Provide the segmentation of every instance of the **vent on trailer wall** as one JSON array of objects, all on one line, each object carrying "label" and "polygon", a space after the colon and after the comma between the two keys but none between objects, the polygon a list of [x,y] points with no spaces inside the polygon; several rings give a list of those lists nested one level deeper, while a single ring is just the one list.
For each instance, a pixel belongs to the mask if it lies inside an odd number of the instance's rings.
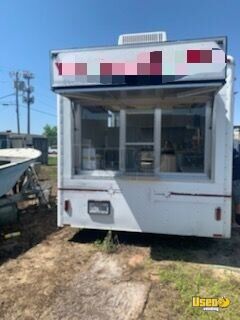
[{"label": "vent on trailer wall", "polygon": [[120,35],[118,41],[118,45],[136,44],[145,43],[151,43],[162,42],[167,41],[167,37],[166,32],[162,31],[158,31],[158,32],[137,33],[130,34],[126,34]]}]

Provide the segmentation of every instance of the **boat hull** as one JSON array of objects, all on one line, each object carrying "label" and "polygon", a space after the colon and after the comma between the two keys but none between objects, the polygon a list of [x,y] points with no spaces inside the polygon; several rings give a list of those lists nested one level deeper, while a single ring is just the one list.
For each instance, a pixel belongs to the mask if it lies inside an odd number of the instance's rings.
[{"label": "boat hull", "polygon": [[11,163],[1,166],[0,167],[0,197],[1,197],[10,191],[14,186],[21,176],[27,169],[35,160],[37,158],[41,155],[40,151],[32,149],[2,149],[0,152],[0,159],[7,160]]},{"label": "boat hull", "polygon": [[7,193],[12,188],[13,188],[16,183],[21,176],[27,169],[31,163],[33,161],[28,161],[30,162],[19,163],[14,166],[8,167],[4,169],[0,170],[0,197]]}]

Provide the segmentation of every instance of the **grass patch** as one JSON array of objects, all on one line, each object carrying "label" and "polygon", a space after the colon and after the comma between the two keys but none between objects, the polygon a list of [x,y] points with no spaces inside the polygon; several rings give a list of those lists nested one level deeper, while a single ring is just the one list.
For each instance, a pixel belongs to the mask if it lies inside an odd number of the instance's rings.
[{"label": "grass patch", "polygon": [[52,156],[50,157],[49,155],[48,160],[48,166],[57,166],[57,156]]},{"label": "grass patch", "polygon": [[[223,279],[216,280],[210,269],[205,269],[203,270],[196,266],[185,264],[187,263],[176,262],[178,263],[173,263],[164,268],[160,269],[160,278],[161,282],[169,287],[169,289],[174,290],[177,292],[179,298],[175,301],[168,301],[173,309],[180,315],[181,315],[179,319],[227,319],[235,320],[240,319],[239,296],[240,298],[240,281],[238,281],[230,275],[226,274]],[[219,312],[207,311],[202,310],[202,308],[196,308],[192,307],[192,296],[199,296],[205,298],[219,298],[224,296],[230,299],[231,303],[229,307],[225,309],[219,309]]]},{"label": "grass patch", "polygon": [[57,182],[57,168],[53,166],[52,167],[48,167],[46,171],[47,171],[47,175],[48,174],[51,181],[55,183]]},{"label": "grass patch", "polygon": [[41,171],[39,177],[43,180],[47,180],[51,181],[52,185],[52,186],[56,186],[57,182],[57,167],[55,166],[41,166]]},{"label": "grass patch", "polygon": [[117,252],[117,251],[119,247],[119,243],[117,235],[113,235],[111,230],[109,231],[108,231],[104,239],[103,240],[97,239],[94,243],[97,247],[99,249],[103,251],[108,254]]}]

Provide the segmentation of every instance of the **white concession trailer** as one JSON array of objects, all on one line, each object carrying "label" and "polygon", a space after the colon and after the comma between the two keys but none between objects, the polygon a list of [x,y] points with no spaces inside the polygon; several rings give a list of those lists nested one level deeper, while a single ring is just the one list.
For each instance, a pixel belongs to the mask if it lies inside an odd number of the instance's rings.
[{"label": "white concession trailer", "polygon": [[227,55],[226,37],[220,37],[179,41],[167,41],[165,32],[121,35],[117,46],[51,51],[52,90],[57,93],[58,109],[58,226],[68,225],[81,228],[130,231],[193,236],[229,238],[231,234],[232,153],[233,143],[233,98],[234,66],[233,59]]}]

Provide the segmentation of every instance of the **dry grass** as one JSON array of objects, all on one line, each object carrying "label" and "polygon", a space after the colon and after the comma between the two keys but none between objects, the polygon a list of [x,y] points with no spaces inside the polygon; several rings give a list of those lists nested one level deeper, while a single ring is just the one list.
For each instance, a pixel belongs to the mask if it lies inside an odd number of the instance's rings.
[{"label": "dry grass", "polygon": [[[240,319],[239,302],[240,293],[240,280],[239,269],[225,271],[224,267],[219,267],[195,262],[198,251],[192,244],[190,256],[185,242],[186,251],[181,262],[181,253],[169,240],[168,247],[164,247],[165,237],[152,236],[151,241],[146,236],[137,234],[125,234],[119,233],[119,242],[118,250],[113,253],[108,253],[95,243],[102,243],[107,233],[94,231],[81,231],[71,228],[64,228],[45,236],[45,240],[31,248],[23,254],[2,264],[0,268],[0,309],[1,319],[66,319],[126,320],[135,319],[150,320],[173,319]],[[230,308],[214,313],[192,308],[191,304],[193,295],[201,295],[205,297],[216,297],[227,296],[231,301]],[[229,264],[234,264],[234,258],[229,255]],[[201,247],[201,257],[206,255]],[[157,249],[158,255],[152,255]],[[221,254],[215,249],[215,255]],[[11,241],[19,242],[20,238]],[[235,245],[235,236],[232,241]],[[166,255],[166,249],[168,253],[168,259]]]},{"label": "dry grass", "polygon": [[[209,239],[150,235],[127,233],[114,233],[110,236],[105,232],[84,230],[80,232],[72,227],[59,230],[56,226],[56,207],[51,210],[31,208],[21,214],[19,224],[7,227],[8,231],[21,231],[20,237],[7,240],[0,240],[0,318],[4,320],[56,319],[69,320],[79,319],[90,320],[120,320],[207,319],[240,319],[239,299],[240,295],[240,230],[235,230],[231,240]],[[227,297],[232,301],[228,309],[215,312],[207,312],[200,309],[194,309],[191,304],[193,295],[205,297]],[[53,186],[53,200],[56,195],[56,165],[42,166],[41,179],[50,179]]]}]

